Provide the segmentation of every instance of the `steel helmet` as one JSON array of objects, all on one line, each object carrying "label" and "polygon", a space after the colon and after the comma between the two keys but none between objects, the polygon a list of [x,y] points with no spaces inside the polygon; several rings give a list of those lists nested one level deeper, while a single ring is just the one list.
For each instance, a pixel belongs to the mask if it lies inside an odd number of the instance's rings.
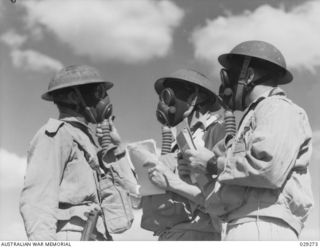
[{"label": "steel helmet", "polygon": [[239,44],[232,49],[230,53],[220,55],[218,58],[219,63],[226,68],[230,68],[234,59],[237,57],[249,56],[255,59],[274,65],[278,70],[283,72],[282,76],[279,79],[279,84],[285,84],[291,82],[293,78],[291,72],[287,70],[286,63],[284,57],[280,51],[276,47],[269,43],[262,41],[254,40],[246,41]]},{"label": "steel helmet", "polygon": [[98,71],[94,68],[90,66],[86,65],[72,65],[64,68],[56,73],[51,80],[49,84],[47,92],[42,95],[42,99],[49,101],[54,101],[51,94],[53,91],[74,86],[76,86],[94,83],[105,83],[107,89],[113,88],[113,83],[107,82],[103,79]]},{"label": "steel helmet", "polygon": [[204,92],[208,94],[210,98],[212,97],[217,98],[217,96],[214,89],[213,84],[207,77],[200,73],[190,69],[180,69],[167,77],[161,78],[156,81],[154,86],[157,93],[160,94],[161,92],[165,87],[164,83],[169,84],[174,81],[178,79],[194,85],[200,86],[200,87]]}]

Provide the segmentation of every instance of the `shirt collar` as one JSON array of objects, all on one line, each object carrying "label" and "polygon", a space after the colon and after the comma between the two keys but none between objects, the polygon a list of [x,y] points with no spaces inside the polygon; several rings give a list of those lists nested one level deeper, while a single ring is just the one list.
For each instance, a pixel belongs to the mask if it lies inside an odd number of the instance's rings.
[{"label": "shirt collar", "polygon": [[208,112],[198,117],[196,117],[196,112],[193,116],[190,123],[190,129],[192,130],[196,130],[197,128],[201,128],[204,130],[205,130],[212,124],[222,117],[218,114]]},{"label": "shirt collar", "polygon": [[97,147],[99,145],[95,137],[95,133],[89,125],[84,122],[82,117],[68,116],[64,115],[60,115],[60,119],[63,121],[76,123],[74,124],[78,125],[88,131],[86,132],[89,133],[91,135],[90,140],[92,137],[92,140]]},{"label": "shirt collar", "polygon": [[271,95],[270,94],[274,95],[277,94],[284,94],[285,96],[285,92],[281,89],[282,88],[277,87],[273,88],[264,92],[260,95],[252,102],[249,104],[245,111],[245,112],[250,109],[250,107],[254,104],[255,104],[259,101],[260,101],[261,98],[265,98]]},{"label": "shirt collar", "polygon": [[71,116],[61,115],[60,116],[59,120],[60,119],[67,122],[75,122],[80,125],[82,125],[82,126],[87,128],[90,129],[88,125],[81,119],[83,118]]}]

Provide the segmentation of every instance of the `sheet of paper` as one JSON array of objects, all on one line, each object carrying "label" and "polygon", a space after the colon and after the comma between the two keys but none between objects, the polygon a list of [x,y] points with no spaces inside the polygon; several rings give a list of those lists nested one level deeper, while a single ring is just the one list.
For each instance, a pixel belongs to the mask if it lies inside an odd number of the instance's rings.
[{"label": "sheet of paper", "polygon": [[146,140],[134,143],[132,143],[127,146],[127,150],[132,164],[135,169],[138,181],[139,186],[139,191],[140,195],[144,196],[149,195],[164,194],[165,190],[162,189],[153,184],[149,179],[148,172],[149,167],[143,166],[148,162],[152,164],[158,162],[158,157],[156,151],[156,146],[154,140],[150,139],[151,140]]}]

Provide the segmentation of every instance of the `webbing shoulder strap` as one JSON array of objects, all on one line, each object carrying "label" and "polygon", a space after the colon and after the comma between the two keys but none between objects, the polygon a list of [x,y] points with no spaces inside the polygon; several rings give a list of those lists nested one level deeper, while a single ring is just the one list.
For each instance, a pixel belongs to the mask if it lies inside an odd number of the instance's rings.
[{"label": "webbing shoulder strap", "polygon": [[[104,213],[102,209],[102,205],[101,188],[99,182],[99,178],[101,174],[100,169],[97,165],[92,165],[92,161],[87,158],[91,156],[86,154],[88,153],[85,149],[81,144],[78,144],[80,149],[85,153],[85,158],[93,170],[93,175],[96,186],[97,193],[99,205],[101,210],[102,218],[105,229],[105,234],[107,238],[108,241],[113,241],[113,239],[108,230],[107,225],[105,219]],[[68,123],[74,127],[80,130],[89,137],[89,138],[94,145],[95,143],[92,137],[82,125],[76,122],[69,121],[65,121],[64,119],[64,122]]]}]

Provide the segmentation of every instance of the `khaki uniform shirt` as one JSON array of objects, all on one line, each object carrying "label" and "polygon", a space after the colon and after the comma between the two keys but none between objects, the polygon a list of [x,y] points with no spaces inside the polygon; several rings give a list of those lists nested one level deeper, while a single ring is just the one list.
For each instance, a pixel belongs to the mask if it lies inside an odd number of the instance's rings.
[{"label": "khaki uniform shirt", "polygon": [[[29,240],[57,240],[56,233],[62,230],[82,231],[84,222],[87,218],[84,214],[99,206],[95,176],[92,166],[99,164],[96,153],[99,146],[95,143],[91,130],[87,126],[73,117],[69,117],[61,120],[50,119],[38,132],[31,142],[28,153],[27,168],[23,189],[21,194],[20,209],[24,222],[27,235]],[[64,121],[70,121],[75,122],[87,131],[88,134],[92,134],[91,137]],[[101,217],[98,218],[97,228],[99,233],[104,235],[105,231]]]}]

